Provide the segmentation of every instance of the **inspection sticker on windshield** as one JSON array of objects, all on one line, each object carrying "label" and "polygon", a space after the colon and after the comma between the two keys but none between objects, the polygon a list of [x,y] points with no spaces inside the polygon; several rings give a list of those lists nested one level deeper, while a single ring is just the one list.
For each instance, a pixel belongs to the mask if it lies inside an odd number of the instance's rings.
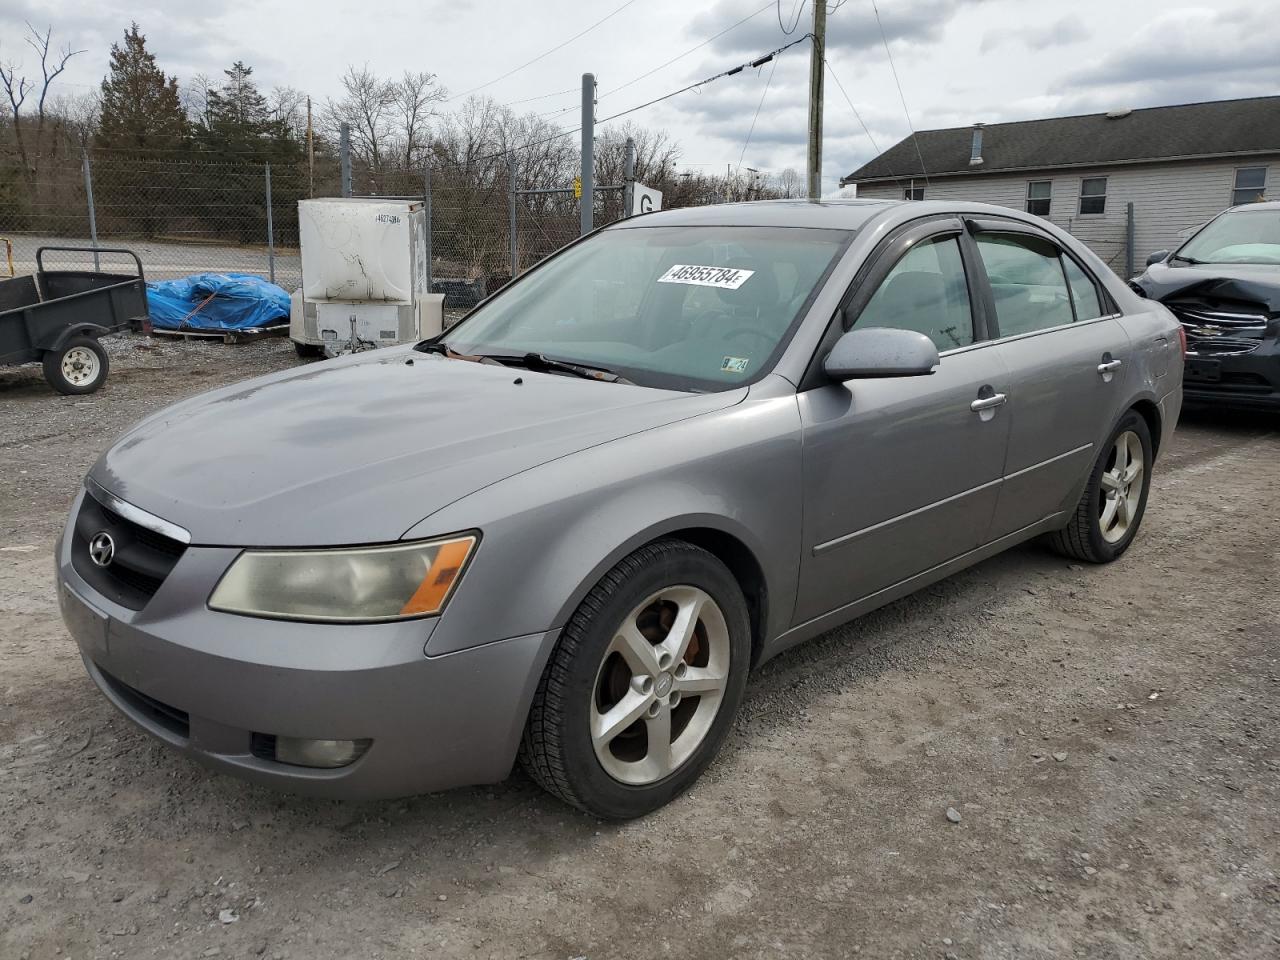
[{"label": "inspection sticker on windshield", "polygon": [[741,373],[746,371],[749,362],[749,358],[730,357],[724,357],[721,367],[722,371],[733,373]]},{"label": "inspection sticker on windshield", "polygon": [[661,283],[676,283],[736,290],[752,276],[755,271],[743,269],[675,264],[657,280]]}]

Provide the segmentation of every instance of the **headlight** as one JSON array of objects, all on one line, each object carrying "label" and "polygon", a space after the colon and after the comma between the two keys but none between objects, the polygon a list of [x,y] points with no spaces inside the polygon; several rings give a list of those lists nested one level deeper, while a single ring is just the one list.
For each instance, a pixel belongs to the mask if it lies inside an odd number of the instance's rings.
[{"label": "headlight", "polygon": [[456,584],[478,540],[473,534],[454,538],[388,546],[341,549],[280,550],[246,550],[236,559],[215,588],[209,602],[210,609],[246,615],[297,620],[342,622],[395,620],[439,614]]}]

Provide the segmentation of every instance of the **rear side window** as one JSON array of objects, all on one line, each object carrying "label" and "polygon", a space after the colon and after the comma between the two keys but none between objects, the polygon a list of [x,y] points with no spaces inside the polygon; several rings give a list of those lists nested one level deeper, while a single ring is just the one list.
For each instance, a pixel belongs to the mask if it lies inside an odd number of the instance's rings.
[{"label": "rear side window", "polygon": [[1101,306],[1096,286],[1084,271],[1070,258],[1063,256],[1062,261],[1071,291],[1077,322],[1102,316],[1104,312]]},{"label": "rear side window", "polygon": [[978,233],[976,242],[991,285],[1001,337],[1014,336],[1071,323],[1073,319],[1071,300],[1059,250],[1054,244],[1027,235]]},{"label": "rear side window", "polygon": [[930,336],[940,352],[974,343],[973,322],[966,279],[958,239],[949,237],[922,242],[909,250],[892,269],[863,309],[856,322],[858,327],[886,327],[911,330]]}]

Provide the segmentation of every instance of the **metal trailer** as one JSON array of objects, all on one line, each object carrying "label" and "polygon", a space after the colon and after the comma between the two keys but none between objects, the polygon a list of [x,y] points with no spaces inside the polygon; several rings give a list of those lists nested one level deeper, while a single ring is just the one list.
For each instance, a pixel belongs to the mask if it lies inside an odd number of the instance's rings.
[{"label": "metal trailer", "polygon": [[[98,341],[101,337],[143,327],[149,319],[144,273],[139,258],[131,250],[112,248],[70,247],[48,246],[36,250],[36,274],[0,280],[0,365],[14,365],[42,361],[45,380],[62,394],[88,394],[98,389],[107,378],[109,367],[107,354]],[[95,266],[101,254],[121,254],[132,258],[138,269],[134,275],[93,270],[45,270],[43,259],[46,251],[94,254]]]}]

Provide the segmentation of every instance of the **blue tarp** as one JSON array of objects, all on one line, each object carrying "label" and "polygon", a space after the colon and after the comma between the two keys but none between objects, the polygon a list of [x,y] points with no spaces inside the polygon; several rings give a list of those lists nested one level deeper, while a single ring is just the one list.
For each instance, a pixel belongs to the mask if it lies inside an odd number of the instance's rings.
[{"label": "blue tarp", "polygon": [[233,330],[268,326],[288,321],[290,313],[290,296],[284,289],[255,275],[206,273],[178,279],[147,283],[147,295],[152,325],[157,328],[177,330]]}]

